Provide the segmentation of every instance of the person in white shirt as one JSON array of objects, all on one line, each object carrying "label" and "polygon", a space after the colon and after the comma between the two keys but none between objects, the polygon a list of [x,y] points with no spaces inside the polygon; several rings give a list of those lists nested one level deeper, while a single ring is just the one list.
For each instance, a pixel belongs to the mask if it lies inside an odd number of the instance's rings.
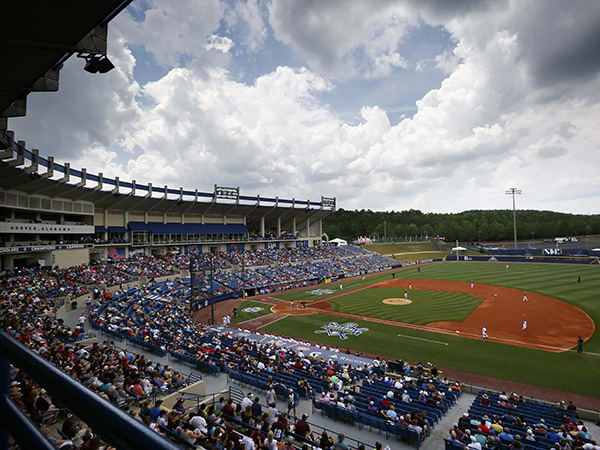
[{"label": "person in white shirt", "polygon": [[476,439],[474,436],[471,436],[471,441],[467,446],[468,449],[478,450],[482,450],[482,446],[481,445]]},{"label": "person in white shirt", "polygon": [[276,402],[277,397],[273,387],[273,385],[269,385],[269,389],[266,394],[266,404],[270,406],[271,404]]},{"label": "person in white shirt", "polygon": [[244,446],[244,450],[255,450],[255,446],[254,442],[250,437],[246,436],[244,436],[241,440],[241,444]]},{"label": "person in white shirt", "polygon": [[247,407],[252,405],[252,399],[253,395],[252,393],[248,393],[246,397],[242,400],[241,405],[242,411],[245,411]]},{"label": "person in white shirt", "polygon": [[408,403],[412,402],[412,401],[407,391],[405,390],[404,390],[401,398],[402,402]]},{"label": "person in white shirt", "polygon": [[200,416],[194,416],[190,421],[190,422],[194,428],[199,429],[203,434],[207,434],[207,423],[204,417]]}]

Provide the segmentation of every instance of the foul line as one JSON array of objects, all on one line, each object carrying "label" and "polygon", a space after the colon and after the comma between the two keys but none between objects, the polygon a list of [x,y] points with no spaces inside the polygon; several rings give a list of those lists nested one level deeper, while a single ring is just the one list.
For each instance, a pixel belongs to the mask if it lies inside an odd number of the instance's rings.
[{"label": "foul line", "polygon": [[257,330],[272,324],[278,321],[287,317],[289,316],[287,314],[280,317],[270,322],[264,324],[256,328],[256,330]]},{"label": "foul line", "polygon": [[403,337],[412,339],[419,340],[427,342],[434,343],[447,346],[449,344],[448,343],[440,341],[433,340],[422,338],[417,337],[408,335],[398,334],[396,335],[399,337]]}]

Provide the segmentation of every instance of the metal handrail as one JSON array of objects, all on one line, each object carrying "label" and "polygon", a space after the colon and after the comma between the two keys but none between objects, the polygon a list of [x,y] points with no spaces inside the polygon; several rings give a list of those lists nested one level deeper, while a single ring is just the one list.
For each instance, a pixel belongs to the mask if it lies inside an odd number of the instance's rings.
[{"label": "metal handrail", "polygon": [[[2,330],[0,334],[0,377],[1,382],[0,391],[2,406],[13,403],[8,399],[9,361],[21,369],[42,386],[54,397],[58,398],[92,428],[96,430],[103,438],[122,449],[133,449],[146,448],[172,450],[180,448],[162,436],[148,428],[140,422],[132,418],[128,414],[75,381]],[[7,423],[13,422],[18,429],[10,428],[10,433],[17,439],[23,442],[24,429],[27,425],[17,413],[18,409],[5,409],[9,420],[0,421],[0,437],[5,438],[8,431]],[[44,444],[48,441],[40,434],[43,440],[34,439],[38,448],[49,448]],[[28,445],[30,441],[22,443],[24,448],[33,448]],[[0,446],[6,443],[0,441]],[[25,437],[34,438],[30,435]]]}]

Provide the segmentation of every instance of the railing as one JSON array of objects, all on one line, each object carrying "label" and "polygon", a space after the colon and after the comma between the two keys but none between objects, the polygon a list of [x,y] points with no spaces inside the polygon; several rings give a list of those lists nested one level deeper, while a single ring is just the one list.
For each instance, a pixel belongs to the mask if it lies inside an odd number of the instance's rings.
[{"label": "railing", "polygon": [[178,449],[176,445],[131,417],[126,413],[78,383],[4,332],[0,332],[0,410],[3,418],[0,422],[0,448],[7,448],[8,434],[12,435],[22,448],[54,449],[47,439],[31,421],[16,406],[8,396],[9,372],[10,363],[20,368],[39,384],[46,389],[48,393],[62,402],[105,439],[120,449],[137,449],[141,448],[164,449]]},{"label": "railing", "polygon": [[[338,432],[311,422],[307,422],[315,436],[319,436],[324,430],[331,436],[337,436]],[[358,449],[362,445],[366,448],[374,448],[374,446],[349,436],[345,436],[346,444],[352,449]],[[242,400],[238,400],[239,396],[244,397],[243,392],[239,389],[230,386],[230,395],[238,404]],[[287,416],[292,419],[294,424],[298,422],[299,418],[292,414],[287,413]],[[269,406],[268,405],[260,404],[263,410],[268,410]],[[302,441],[309,442],[308,438],[301,438]],[[244,382],[232,378],[230,378],[242,384]],[[292,434],[296,437],[299,435]]]}]

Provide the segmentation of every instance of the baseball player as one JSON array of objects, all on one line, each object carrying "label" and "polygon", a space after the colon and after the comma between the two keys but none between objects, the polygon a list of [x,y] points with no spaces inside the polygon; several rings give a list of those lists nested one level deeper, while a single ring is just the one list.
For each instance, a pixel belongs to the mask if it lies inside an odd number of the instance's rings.
[{"label": "baseball player", "polygon": [[527,318],[525,314],[523,314],[522,317],[522,331],[525,331],[527,328]]},{"label": "baseball player", "polygon": [[470,288],[473,289],[474,287],[474,283],[472,280],[470,283]]},{"label": "baseball player", "polygon": [[292,310],[294,307],[294,300],[292,299],[290,299],[290,306]]},{"label": "baseball player", "polygon": [[412,290],[412,282],[409,282],[408,289],[411,290]]},{"label": "baseball player", "polygon": [[524,292],[523,296],[523,300],[521,301],[525,302],[528,302],[527,292]]},{"label": "baseball player", "polygon": [[340,284],[339,287],[340,290],[343,290],[343,284]]},{"label": "baseball player", "polygon": [[482,331],[482,341],[486,342],[488,340],[487,327],[485,326],[483,326]]},{"label": "baseball player", "polygon": [[405,288],[404,294],[404,298],[407,299],[408,299],[408,292]]}]

